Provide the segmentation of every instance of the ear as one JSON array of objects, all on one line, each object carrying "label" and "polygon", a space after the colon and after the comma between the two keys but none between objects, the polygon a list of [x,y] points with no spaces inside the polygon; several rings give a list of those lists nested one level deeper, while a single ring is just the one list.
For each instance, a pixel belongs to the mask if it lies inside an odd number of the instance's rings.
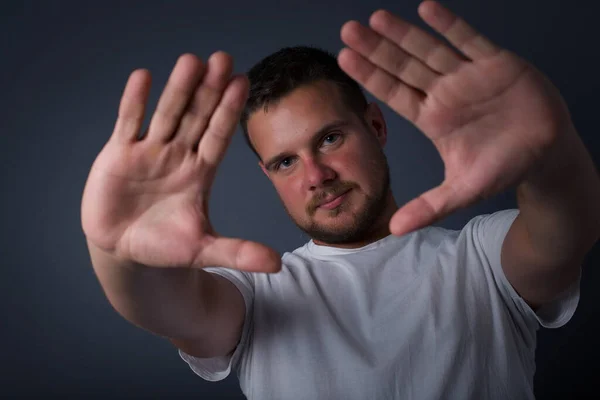
[{"label": "ear", "polygon": [[384,147],[387,141],[387,127],[382,113],[380,109],[377,104],[373,102],[368,105],[365,111],[364,117],[368,128],[376,137],[382,147]]},{"label": "ear", "polygon": [[271,179],[270,178],[269,174],[264,165],[262,161],[259,161],[258,163],[263,172],[267,177],[267,178]]}]

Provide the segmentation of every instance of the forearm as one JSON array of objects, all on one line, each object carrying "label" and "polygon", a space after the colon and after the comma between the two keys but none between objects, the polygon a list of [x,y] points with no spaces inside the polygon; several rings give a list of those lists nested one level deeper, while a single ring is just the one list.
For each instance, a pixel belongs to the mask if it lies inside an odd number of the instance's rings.
[{"label": "forearm", "polygon": [[187,339],[201,337],[206,329],[205,308],[201,295],[202,275],[207,273],[199,269],[176,268],[154,268],[118,259],[98,248],[88,241],[88,246],[94,270],[110,303],[119,314],[135,325],[162,337]]},{"label": "forearm", "polygon": [[600,179],[593,161],[574,128],[555,142],[537,166],[532,169],[517,189],[517,197],[518,205],[526,226],[532,247],[536,249],[536,253],[544,257],[544,262],[551,266],[557,267],[581,262],[584,256],[598,239],[600,234]]}]

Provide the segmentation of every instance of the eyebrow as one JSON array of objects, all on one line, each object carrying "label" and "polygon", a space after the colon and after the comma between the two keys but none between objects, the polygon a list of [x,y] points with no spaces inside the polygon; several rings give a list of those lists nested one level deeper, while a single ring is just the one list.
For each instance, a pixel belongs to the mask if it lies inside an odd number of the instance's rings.
[{"label": "eyebrow", "polygon": [[[342,128],[350,125],[350,122],[345,120],[337,120],[332,122],[325,125],[318,130],[314,133],[311,139],[312,145],[316,142],[324,135],[334,130]],[[270,171],[276,164],[291,155],[289,152],[282,152],[271,158],[264,164],[266,169]]]}]

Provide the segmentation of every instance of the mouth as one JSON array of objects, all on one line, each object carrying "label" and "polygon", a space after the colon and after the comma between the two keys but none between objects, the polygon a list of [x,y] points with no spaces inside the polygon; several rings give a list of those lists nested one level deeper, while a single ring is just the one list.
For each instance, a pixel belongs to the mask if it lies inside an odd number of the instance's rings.
[{"label": "mouth", "polygon": [[320,208],[331,210],[339,206],[344,200],[347,196],[351,189],[350,189],[335,197],[326,198],[323,203],[322,203],[317,207]]}]

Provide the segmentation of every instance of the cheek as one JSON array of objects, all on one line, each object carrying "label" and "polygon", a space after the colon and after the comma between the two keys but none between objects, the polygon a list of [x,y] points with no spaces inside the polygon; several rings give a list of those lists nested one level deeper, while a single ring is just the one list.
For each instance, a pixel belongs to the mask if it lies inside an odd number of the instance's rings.
[{"label": "cheek", "polygon": [[361,186],[362,190],[368,192],[372,192],[376,184],[375,180],[378,179],[377,175],[379,175],[381,168],[381,162],[376,154],[356,153],[350,158],[350,162],[346,164],[346,180],[350,180],[355,182]]},{"label": "cheek", "polygon": [[294,184],[294,182],[286,181],[287,182],[275,184],[276,189],[282,201],[288,209],[290,211],[295,211],[300,207],[304,207],[304,198],[301,193],[299,184]]}]

